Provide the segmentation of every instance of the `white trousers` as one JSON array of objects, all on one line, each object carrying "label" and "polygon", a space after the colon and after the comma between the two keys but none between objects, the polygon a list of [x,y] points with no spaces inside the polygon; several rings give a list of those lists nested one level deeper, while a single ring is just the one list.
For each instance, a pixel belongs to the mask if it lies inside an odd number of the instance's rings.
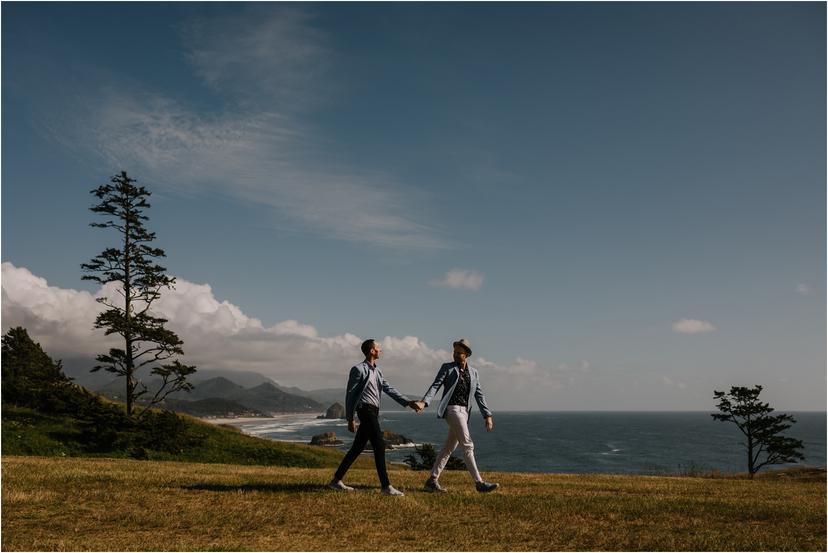
[{"label": "white trousers", "polygon": [[468,425],[469,412],[467,407],[453,405],[449,405],[445,412],[445,419],[449,429],[448,435],[438,455],[432,468],[431,475],[434,479],[438,479],[446,465],[452,453],[459,444],[462,448],[464,461],[469,472],[475,482],[481,482],[482,478],[477,468],[474,453],[474,445],[469,432]]}]

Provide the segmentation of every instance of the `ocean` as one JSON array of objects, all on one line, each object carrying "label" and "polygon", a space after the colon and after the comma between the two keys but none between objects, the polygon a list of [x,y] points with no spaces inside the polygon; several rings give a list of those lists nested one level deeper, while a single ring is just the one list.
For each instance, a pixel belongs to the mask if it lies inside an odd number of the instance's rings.
[{"label": "ocean", "polygon": [[[734,424],[715,421],[708,412],[500,412],[495,414],[493,432],[486,433],[479,411],[475,409],[471,414],[470,426],[478,465],[484,476],[487,470],[496,471],[662,475],[719,471],[729,473],[746,471],[746,455],[741,434]],[[353,439],[345,421],[318,419],[313,415],[301,414],[232,423],[246,433],[276,440],[309,443],[312,435],[333,431],[345,444],[338,449],[346,452]],[[381,412],[382,428],[409,437],[414,444],[431,443],[439,450],[447,432],[446,424],[431,411],[418,414],[411,412]],[[800,465],[826,467],[826,412],[800,412],[791,414],[798,420],[786,434],[804,442],[805,459]],[[400,462],[414,450],[410,447],[395,448],[387,452],[388,462]]]}]

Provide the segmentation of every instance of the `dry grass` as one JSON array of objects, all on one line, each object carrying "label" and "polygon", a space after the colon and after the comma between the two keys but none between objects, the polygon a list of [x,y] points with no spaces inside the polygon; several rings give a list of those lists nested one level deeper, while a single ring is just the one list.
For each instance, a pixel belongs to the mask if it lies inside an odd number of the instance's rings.
[{"label": "dry grass", "polygon": [[451,491],[440,496],[419,492],[425,473],[393,469],[391,482],[408,493],[403,499],[380,496],[375,472],[364,463],[349,473],[347,481],[358,489],[352,493],[337,493],[324,488],[332,470],[123,460],[4,457],[2,467],[2,549],[7,550],[441,550],[826,550],[826,489],[824,477],[814,481],[775,479],[704,479],[698,478],[486,473],[504,488],[489,496],[475,493],[466,473],[447,473],[441,480]]}]

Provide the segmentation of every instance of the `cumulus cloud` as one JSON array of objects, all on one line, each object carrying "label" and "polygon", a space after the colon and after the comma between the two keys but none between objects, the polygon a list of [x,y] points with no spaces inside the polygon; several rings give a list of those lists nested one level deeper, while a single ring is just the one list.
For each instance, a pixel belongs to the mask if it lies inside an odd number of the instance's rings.
[{"label": "cumulus cloud", "polygon": [[[315,326],[288,319],[267,328],[260,320],[247,315],[230,302],[217,299],[208,284],[198,284],[178,279],[174,290],[167,291],[153,305],[153,313],[168,319],[167,326],[184,341],[184,362],[197,365],[201,369],[244,370],[258,372],[282,384],[311,389],[342,387],[350,365],[360,360],[359,346],[364,339],[348,332],[332,336],[320,336]],[[89,358],[119,345],[117,339],[92,328],[95,317],[104,308],[96,298],[117,296],[115,285],[110,284],[93,293],[50,286],[46,280],[31,273],[28,269],[4,262],[2,266],[2,332],[13,326],[24,326],[53,358],[85,357]],[[517,402],[516,407],[542,406],[530,400],[544,401],[548,393],[568,384],[574,374],[591,370],[588,361],[546,367],[531,359],[519,357],[512,363],[500,364],[476,357],[471,361],[484,372],[485,387],[492,403]],[[452,359],[449,350],[432,348],[416,336],[386,336],[380,339],[384,350],[383,365],[391,368],[388,380],[405,393],[422,393],[431,381],[440,365]]]},{"label": "cumulus cloud", "polygon": [[430,281],[430,285],[435,286],[466,290],[477,291],[482,287],[484,278],[483,274],[477,271],[461,269],[455,269],[449,270],[444,277]]},{"label": "cumulus cloud", "polygon": [[711,323],[706,321],[682,318],[682,319],[673,323],[672,326],[674,332],[688,334],[695,334],[699,333],[712,332],[716,330],[716,327]]}]

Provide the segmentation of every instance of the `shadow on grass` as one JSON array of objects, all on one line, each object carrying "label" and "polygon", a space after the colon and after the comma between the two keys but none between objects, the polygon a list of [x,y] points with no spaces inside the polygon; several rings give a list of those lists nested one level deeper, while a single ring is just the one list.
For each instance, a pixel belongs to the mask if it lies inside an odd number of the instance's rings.
[{"label": "shadow on grass", "polygon": [[[269,493],[288,492],[312,492],[341,493],[328,489],[327,484],[307,483],[263,483],[259,484],[254,483],[250,484],[235,485],[225,484],[197,484],[182,486],[182,489],[189,490],[221,492],[265,492]],[[354,489],[365,490],[377,489],[377,486],[353,485]]]}]

